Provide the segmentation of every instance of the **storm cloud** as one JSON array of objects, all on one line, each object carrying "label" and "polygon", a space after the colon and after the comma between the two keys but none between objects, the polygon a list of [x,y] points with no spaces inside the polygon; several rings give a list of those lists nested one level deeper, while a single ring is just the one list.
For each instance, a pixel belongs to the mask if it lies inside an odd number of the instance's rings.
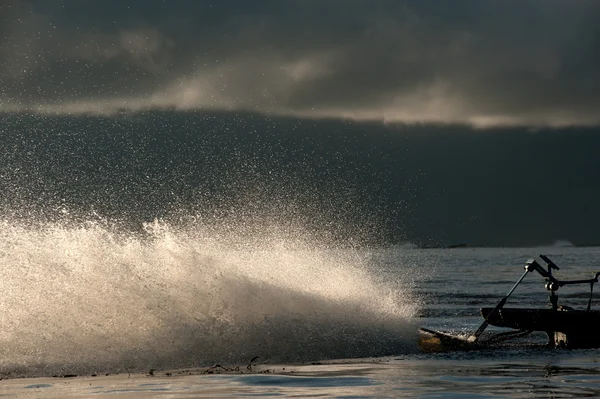
[{"label": "storm cloud", "polygon": [[81,112],[101,113],[152,108],[239,110],[306,117],[326,117],[410,123],[463,123],[481,127],[501,125],[543,127],[600,125],[600,2],[580,0],[497,1],[489,0],[444,1],[348,0],[177,1],[139,0],[2,0],[0,7],[0,111],[31,110],[42,112],[76,113]]}]

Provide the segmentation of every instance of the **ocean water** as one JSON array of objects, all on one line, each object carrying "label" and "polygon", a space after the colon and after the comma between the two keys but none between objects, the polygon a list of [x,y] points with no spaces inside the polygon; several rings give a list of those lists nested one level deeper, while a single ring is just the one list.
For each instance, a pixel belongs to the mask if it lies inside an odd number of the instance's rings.
[{"label": "ocean water", "polygon": [[[144,226],[144,233],[126,235],[98,222],[75,228],[58,224],[30,227],[7,223],[2,226],[2,260],[0,296],[2,307],[0,345],[1,394],[10,397],[310,397],[370,398],[387,397],[600,397],[600,350],[567,350],[546,348],[542,334],[476,351],[427,354],[419,350],[417,330],[421,326],[463,335],[473,331],[483,322],[478,313],[481,306],[494,306],[523,272],[524,261],[543,253],[551,257],[562,269],[555,274],[560,279],[591,278],[598,269],[599,248],[576,248],[572,247],[419,249],[409,245],[379,249],[322,247],[308,239],[277,239],[282,235],[258,236],[252,245],[198,228],[177,228],[157,220]],[[531,273],[515,291],[506,306],[548,306],[543,278]],[[589,286],[560,288],[560,303],[585,308],[589,294]],[[490,326],[488,334],[499,330]]]}]

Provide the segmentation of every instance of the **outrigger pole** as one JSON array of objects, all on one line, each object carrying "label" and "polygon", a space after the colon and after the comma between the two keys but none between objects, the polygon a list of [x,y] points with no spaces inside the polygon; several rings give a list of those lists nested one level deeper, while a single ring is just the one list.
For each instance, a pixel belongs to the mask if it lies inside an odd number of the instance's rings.
[{"label": "outrigger pole", "polygon": [[[536,266],[541,268],[534,259],[530,259],[526,264],[525,268],[526,270],[509,292],[504,296],[476,331],[476,332],[467,338],[458,337],[425,328],[418,329],[424,338],[420,342],[421,348],[428,352],[434,352],[452,349],[456,350],[461,349],[467,350],[477,346],[477,341],[489,324],[488,319],[500,311],[505,304],[508,298],[525,277],[531,271],[536,270]],[[545,273],[547,272],[542,268],[541,270]]]},{"label": "outrigger pole", "polygon": [[[509,297],[530,271],[536,270],[536,266],[542,268],[534,259],[531,259],[526,262],[525,271],[514,285],[510,290],[500,301],[484,320],[480,327],[469,337],[466,339],[471,343],[475,343],[488,326],[489,322],[488,320],[501,310]],[[549,274],[543,268],[541,269],[544,273]],[[557,265],[551,264],[553,265],[558,269]]]}]

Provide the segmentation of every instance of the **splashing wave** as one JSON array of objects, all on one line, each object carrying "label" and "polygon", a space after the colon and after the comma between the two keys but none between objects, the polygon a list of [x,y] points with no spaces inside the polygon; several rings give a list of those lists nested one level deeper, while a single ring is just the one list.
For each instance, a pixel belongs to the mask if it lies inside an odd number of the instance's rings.
[{"label": "splashing wave", "polygon": [[242,363],[257,355],[270,362],[294,362],[334,358],[362,357],[411,352],[417,349],[411,317],[416,313],[416,302],[398,280],[392,282],[377,274],[367,251],[352,249],[328,249],[304,239],[295,240],[256,236],[250,244],[243,235],[224,234],[199,226],[176,227],[170,223],[156,221],[145,225],[143,233],[121,233],[105,223],[91,222],[76,226],[54,223],[35,226],[25,226],[5,221],[0,226],[0,291],[1,311],[0,348],[0,372],[4,375],[50,375],[64,373],[76,374],[187,367],[219,363]]}]

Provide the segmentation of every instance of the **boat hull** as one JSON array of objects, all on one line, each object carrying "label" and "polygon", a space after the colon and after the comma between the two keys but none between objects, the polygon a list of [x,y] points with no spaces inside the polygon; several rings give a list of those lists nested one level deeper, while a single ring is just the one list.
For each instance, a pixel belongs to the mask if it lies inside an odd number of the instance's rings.
[{"label": "boat hull", "polygon": [[547,332],[550,345],[559,347],[574,348],[600,348],[600,336],[597,331],[597,326],[600,326],[600,311],[563,310],[516,308],[505,308],[493,313],[493,308],[481,308],[481,314],[491,325],[522,330]]}]

